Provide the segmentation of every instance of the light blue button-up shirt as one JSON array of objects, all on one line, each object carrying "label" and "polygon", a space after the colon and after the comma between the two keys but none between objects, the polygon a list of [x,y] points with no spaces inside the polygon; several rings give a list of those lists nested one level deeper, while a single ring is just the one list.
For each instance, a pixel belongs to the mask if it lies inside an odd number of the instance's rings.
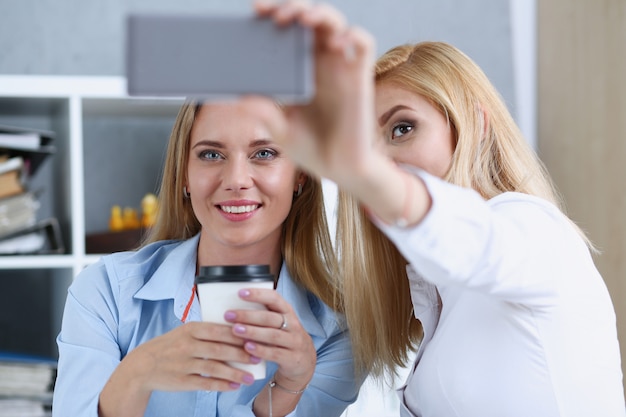
[{"label": "light blue button-up shirt", "polygon": [[[181,319],[191,296],[195,278],[198,236],[185,241],[164,241],[151,244],[135,252],[124,252],[107,255],[81,272],[69,288],[61,331],[57,339],[59,350],[58,375],[54,392],[53,417],[98,417],[98,400],[100,392],[117,366],[127,353],[142,343],[182,325]],[[355,376],[350,340],[343,319],[316,297],[294,282],[283,264],[279,277],[277,290],[293,307],[303,326],[311,336],[317,352],[317,365],[311,382],[291,416],[339,416],[348,405],[355,401],[363,378]],[[276,363],[268,362],[266,379],[232,392],[171,392],[153,391],[144,416],[208,417],[254,416],[251,407],[254,399],[277,369]],[[188,314],[188,320],[201,321],[199,301],[194,299]]]}]

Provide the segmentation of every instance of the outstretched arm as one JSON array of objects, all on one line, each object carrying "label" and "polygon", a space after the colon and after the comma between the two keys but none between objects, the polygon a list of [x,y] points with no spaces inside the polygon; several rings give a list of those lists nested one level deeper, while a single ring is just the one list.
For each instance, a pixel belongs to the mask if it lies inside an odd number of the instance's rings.
[{"label": "outstretched arm", "polygon": [[279,4],[265,1],[255,3],[259,15],[272,18],[279,26],[295,22],[312,29],[314,33],[316,88],[314,99],[306,105],[288,106],[285,117],[277,112],[265,116],[276,141],[284,145],[292,158],[307,171],[334,181],[341,189],[350,193],[362,202],[372,214],[387,223],[397,223],[418,224],[428,211],[431,203],[426,187],[420,180],[401,169],[382,152],[374,104],[375,89],[373,77],[374,42],[371,36],[361,29],[349,26],[339,11],[324,3],[312,5],[294,0]]}]

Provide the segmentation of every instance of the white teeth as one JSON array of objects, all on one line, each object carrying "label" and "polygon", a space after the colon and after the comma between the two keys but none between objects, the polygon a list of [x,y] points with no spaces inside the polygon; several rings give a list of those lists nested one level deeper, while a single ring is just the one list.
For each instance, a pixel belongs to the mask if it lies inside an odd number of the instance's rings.
[{"label": "white teeth", "polygon": [[254,211],[258,206],[259,205],[248,205],[244,206],[221,206],[222,210],[228,213],[246,213]]}]

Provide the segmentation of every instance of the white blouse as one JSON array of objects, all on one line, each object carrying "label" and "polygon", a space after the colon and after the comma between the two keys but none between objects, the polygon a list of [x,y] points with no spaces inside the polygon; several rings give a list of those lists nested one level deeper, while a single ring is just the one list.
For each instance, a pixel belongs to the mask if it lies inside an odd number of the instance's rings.
[{"label": "white blouse", "polygon": [[475,191],[460,188],[418,171],[431,193],[433,204],[425,219],[416,227],[403,229],[380,224],[381,228],[397,246],[410,263],[408,269],[415,314],[424,326],[425,336],[417,354],[414,368],[400,392],[402,416],[423,417],[626,417],[615,313],[609,294],[584,242],[564,215],[551,204],[539,198],[517,193],[506,193],[485,202]]}]

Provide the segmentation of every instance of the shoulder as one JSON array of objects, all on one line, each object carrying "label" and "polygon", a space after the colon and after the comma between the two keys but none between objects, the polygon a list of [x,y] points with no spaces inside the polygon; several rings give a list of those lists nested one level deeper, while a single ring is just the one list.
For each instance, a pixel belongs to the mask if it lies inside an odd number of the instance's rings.
[{"label": "shoulder", "polygon": [[185,241],[175,240],[165,240],[149,244],[135,251],[119,252],[104,256],[102,259],[110,274],[116,276],[118,280],[122,281],[138,275],[144,276],[152,271],[156,269],[164,263],[171,252],[179,248]]},{"label": "shoulder", "polygon": [[87,298],[98,293],[107,297],[115,297],[120,292],[133,288],[137,290],[144,284],[146,279],[167,259],[168,254],[181,245],[182,241],[160,241],[148,245],[135,251],[126,251],[105,255],[96,262],[88,266],[78,274],[70,287],[70,291],[78,298]]},{"label": "shoulder", "polygon": [[551,214],[562,214],[558,208],[553,204],[539,197],[517,192],[506,192],[493,197],[486,203],[494,209],[509,210],[514,210],[521,207]]},{"label": "shoulder", "polygon": [[563,226],[573,230],[572,223],[569,219],[560,209],[550,202],[544,199],[535,196],[514,192],[506,192],[491,199],[486,203],[494,212],[520,223],[533,224],[539,227],[552,227],[557,226],[560,228]]}]

